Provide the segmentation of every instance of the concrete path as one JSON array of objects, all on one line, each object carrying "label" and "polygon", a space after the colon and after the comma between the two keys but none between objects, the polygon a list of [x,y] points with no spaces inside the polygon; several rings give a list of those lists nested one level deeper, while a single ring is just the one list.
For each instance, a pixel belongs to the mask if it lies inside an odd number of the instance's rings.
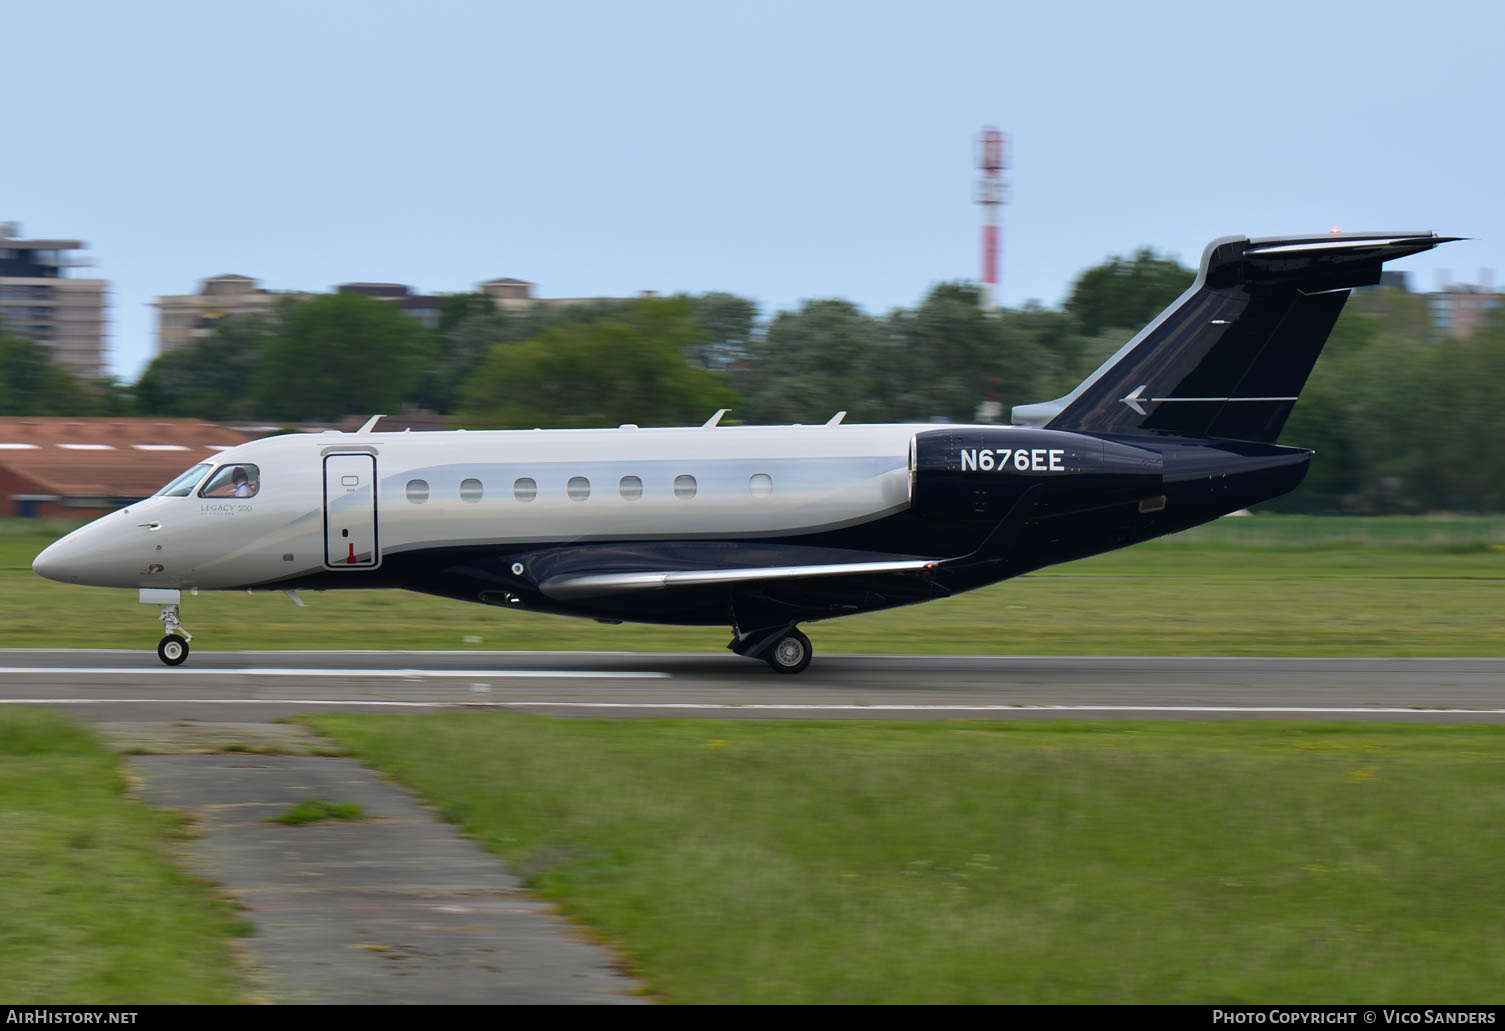
[{"label": "concrete path", "polygon": [[[250,952],[255,997],[268,1002],[358,1004],[561,1004],[642,1002],[636,982],[620,972],[610,951],[589,941],[542,902],[526,893],[498,862],[391,783],[352,760],[311,756],[230,755],[149,755],[129,759],[142,796],[153,804],[187,810],[199,817],[199,836],[187,843],[187,862],[194,873],[221,883],[258,929],[242,942]],[[364,806],[369,819],[288,826],[267,820],[311,796]]]}]

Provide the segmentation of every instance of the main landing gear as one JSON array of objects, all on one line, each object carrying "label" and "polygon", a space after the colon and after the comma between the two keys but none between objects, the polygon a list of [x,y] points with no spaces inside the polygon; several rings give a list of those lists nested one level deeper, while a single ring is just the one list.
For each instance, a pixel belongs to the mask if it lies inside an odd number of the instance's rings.
[{"label": "main landing gear", "polygon": [[766,657],[767,664],[776,672],[783,674],[796,674],[801,672],[810,664],[813,654],[809,638],[797,629],[792,628],[775,642]]},{"label": "main landing gear", "polygon": [[728,647],[739,655],[763,660],[778,674],[797,674],[807,668],[813,656],[813,650],[808,637],[798,630],[794,623],[783,626],[745,633],[739,632]]},{"label": "main landing gear", "polygon": [[172,666],[182,665],[189,655],[192,636],[181,624],[179,617],[179,607],[181,592],[177,590],[153,589],[142,588],[140,592],[140,602],[150,604],[158,604],[160,617],[166,632],[157,645],[157,653],[163,663]]}]

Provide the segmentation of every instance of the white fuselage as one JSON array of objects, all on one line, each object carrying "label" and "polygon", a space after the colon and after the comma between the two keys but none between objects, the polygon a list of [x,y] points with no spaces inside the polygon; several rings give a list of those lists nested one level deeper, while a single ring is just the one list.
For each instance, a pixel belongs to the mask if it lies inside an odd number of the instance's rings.
[{"label": "white fuselage", "polygon": [[[233,589],[337,571],[371,570],[392,554],[445,546],[576,541],[774,538],[864,523],[907,508],[911,498],[911,443],[915,433],[935,426],[901,424],[649,429],[296,434],[258,440],[220,453],[185,496],[153,496],[87,525],[47,548],[33,565],[43,576],[75,583],[126,588]],[[256,491],[254,497],[200,496],[229,465],[253,469]]]}]

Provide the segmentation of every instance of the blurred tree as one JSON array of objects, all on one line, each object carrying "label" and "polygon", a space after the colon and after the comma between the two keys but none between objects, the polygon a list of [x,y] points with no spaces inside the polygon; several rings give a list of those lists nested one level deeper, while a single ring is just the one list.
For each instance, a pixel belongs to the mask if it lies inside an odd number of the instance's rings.
[{"label": "blurred tree", "polygon": [[1014,405],[1050,400],[1068,393],[1128,339],[1131,331],[1110,329],[1091,337],[1082,334],[1075,319],[1066,313],[1047,309],[1033,302],[1023,308],[1003,311],[998,314],[999,356],[999,396],[1005,407],[1005,416]]},{"label": "blurred tree", "polygon": [[889,316],[889,329],[896,346],[881,350],[892,364],[890,368],[880,370],[883,383],[903,388],[887,390],[886,417],[912,422],[940,418],[956,422],[974,422],[980,401],[995,394],[1005,367],[1001,356],[999,322],[980,310],[978,287],[968,283],[944,283],[936,285],[917,309],[898,309]]},{"label": "blurred tree", "polygon": [[886,377],[896,368],[886,322],[869,316],[846,300],[808,300],[795,312],[779,312],[763,335],[749,343],[749,370],[743,381],[747,407],[737,414],[747,422],[824,422],[839,410],[848,410],[851,421],[875,421],[889,417],[894,399],[912,379],[893,382]]},{"label": "blurred tree", "polygon": [[1138,330],[1166,307],[1192,283],[1196,273],[1173,259],[1160,256],[1150,248],[1142,248],[1131,260],[1116,256],[1082,273],[1076,280],[1064,305],[1065,310],[1077,319],[1083,334],[1093,338],[1111,328]]},{"label": "blurred tree", "polygon": [[551,329],[577,323],[587,323],[620,316],[636,302],[621,301],[562,306],[537,305],[524,310],[503,310],[491,305],[489,311],[469,302],[456,310],[468,313],[445,329],[441,317],[441,329],[434,352],[425,369],[418,398],[424,407],[443,413],[452,412],[460,402],[466,381],[473,375],[494,346],[532,340]]},{"label": "blurred tree", "polygon": [[101,417],[110,416],[135,416],[138,412],[133,388],[121,382],[112,375],[82,383],[78,414]]},{"label": "blurred tree", "polygon": [[1389,318],[1344,312],[1280,440],[1284,442],[1316,451],[1308,478],[1299,491],[1266,506],[1277,510],[1371,512],[1446,510],[1500,511],[1505,505],[1505,457],[1497,443],[1505,433],[1505,320],[1496,318],[1469,339],[1448,338],[1431,345],[1416,336],[1414,319],[1396,333]]},{"label": "blurred tree", "polygon": [[1431,338],[1431,317],[1426,296],[1391,287],[1374,287],[1354,290],[1345,306],[1345,316],[1351,314],[1372,316],[1386,332],[1404,334],[1422,342]]},{"label": "blurred tree", "polygon": [[694,311],[701,326],[705,331],[705,337],[686,357],[698,368],[721,370],[731,370],[746,360],[758,313],[757,304],[750,299],[723,292],[710,292],[693,297]]},{"label": "blurred tree", "polygon": [[685,357],[706,337],[688,299],[643,299],[617,317],[588,322],[572,322],[546,330],[532,341],[497,344],[462,389],[460,415],[467,426],[480,428],[595,427],[634,423],[640,425],[695,425],[719,408],[736,408],[737,397],[720,373],[693,368]]},{"label": "blurred tree", "polygon": [[137,406],[141,414],[217,419],[246,419],[258,416],[254,388],[262,361],[262,353],[276,328],[258,316],[231,316],[218,320],[207,335],[178,350],[157,356],[149,365],[135,387]]},{"label": "blurred tree", "polygon": [[1074,324],[1069,316],[1031,303],[1020,309],[1005,309],[998,314],[999,352],[997,366],[997,395],[1003,406],[1003,421],[1008,422],[1012,406],[1053,399],[1068,391],[1081,378],[1072,376],[1075,349]]},{"label": "blurred tree", "polygon": [[1396,402],[1410,401],[1425,419],[1429,431],[1413,450],[1412,475],[1421,486],[1426,507],[1456,510],[1505,511],[1505,451],[1499,444],[1505,437],[1505,318],[1498,312],[1468,338],[1447,337],[1435,345],[1431,374],[1411,383],[1404,398],[1397,392]]},{"label": "blurred tree", "polygon": [[1361,427],[1362,389],[1372,389],[1372,384],[1364,384],[1369,361],[1368,351],[1379,335],[1378,321],[1346,312],[1339,319],[1281,435],[1280,442],[1314,450],[1315,454],[1305,481],[1297,491],[1262,506],[1281,511],[1357,511],[1369,504],[1364,495],[1373,492],[1377,474]]},{"label": "blurred tree", "polygon": [[441,303],[439,319],[437,329],[441,337],[447,337],[456,330],[461,323],[473,317],[494,314],[497,310],[496,304],[490,296],[482,293],[462,293],[448,296]]},{"label": "blurred tree", "polygon": [[260,416],[286,420],[331,419],[346,415],[397,411],[422,394],[421,374],[436,349],[435,335],[391,304],[358,294],[332,294],[288,305],[283,311],[279,328],[263,342],[261,364],[254,381],[255,409]]},{"label": "blurred tree", "polygon": [[[1341,317],[1328,344],[1333,353],[1319,360],[1317,370],[1328,362],[1317,403],[1328,400],[1346,428],[1347,438],[1326,463],[1352,462],[1358,481],[1350,495],[1330,498],[1326,510],[1371,511],[1419,510],[1429,507],[1422,496],[1433,491],[1430,450],[1438,435],[1436,424],[1448,407],[1433,411],[1431,400],[1437,393],[1439,351],[1421,340],[1384,330],[1382,322],[1360,315]],[[1292,432],[1281,437],[1298,446],[1314,446]],[[1305,390],[1295,409],[1299,412],[1308,401]]]},{"label": "blurred tree", "polygon": [[84,396],[78,381],[66,367],[53,361],[47,347],[24,336],[7,330],[0,323],[0,415],[72,415],[87,414],[82,411]]}]

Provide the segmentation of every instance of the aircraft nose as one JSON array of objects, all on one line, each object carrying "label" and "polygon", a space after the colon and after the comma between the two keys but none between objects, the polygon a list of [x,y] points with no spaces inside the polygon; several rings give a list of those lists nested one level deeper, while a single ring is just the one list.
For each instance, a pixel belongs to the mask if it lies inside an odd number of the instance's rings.
[{"label": "aircraft nose", "polygon": [[49,579],[66,583],[110,587],[134,587],[141,571],[139,549],[133,547],[129,535],[129,526],[114,513],[76,530],[47,547],[33,560],[32,567],[37,574]]},{"label": "aircraft nose", "polygon": [[68,537],[52,543],[34,558],[32,565],[34,572],[45,578],[61,582],[75,582],[77,575],[74,562],[70,562],[67,552],[71,550]]}]

